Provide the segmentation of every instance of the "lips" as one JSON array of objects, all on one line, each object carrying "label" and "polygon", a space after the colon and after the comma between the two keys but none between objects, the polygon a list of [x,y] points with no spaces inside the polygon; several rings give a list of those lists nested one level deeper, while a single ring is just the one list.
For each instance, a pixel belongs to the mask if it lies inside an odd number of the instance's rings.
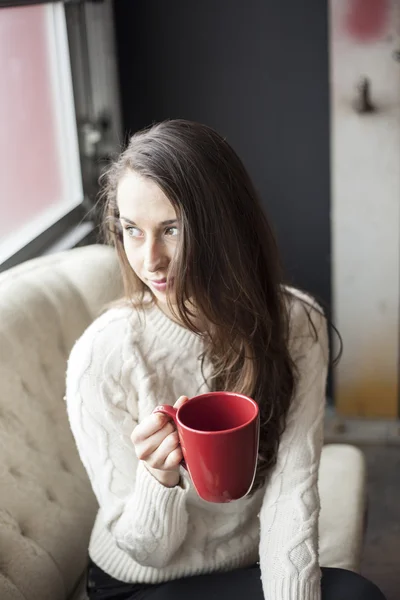
[{"label": "lips", "polygon": [[154,280],[149,280],[149,283],[152,288],[157,291],[163,293],[167,291],[167,287],[171,285],[171,280],[167,280],[167,278],[160,278],[162,279]]}]

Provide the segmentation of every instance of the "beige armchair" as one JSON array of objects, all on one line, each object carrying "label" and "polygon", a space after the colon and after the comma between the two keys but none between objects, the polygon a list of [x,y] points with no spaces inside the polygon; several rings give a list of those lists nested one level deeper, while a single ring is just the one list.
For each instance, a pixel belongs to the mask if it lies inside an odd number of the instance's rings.
[{"label": "beige armchair", "polygon": [[[106,246],[94,245],[29,261],[0,275],[0,486],[0,599],[5,600],[85,600],[85,572],[88,542],[97,507],[86,473],[80,461],[69,426],[64,399],[65,372],[67,358],[74,342],[106,304],[118,296],[122,288],[114,251]],[[362,541],[365,504],[365,473],[363,457],[359,451],[351,446],[329,445],[324,448],[320,470],[320,489],[322,508],[320,519],[320,556],[322,565],[358,569]]]}]

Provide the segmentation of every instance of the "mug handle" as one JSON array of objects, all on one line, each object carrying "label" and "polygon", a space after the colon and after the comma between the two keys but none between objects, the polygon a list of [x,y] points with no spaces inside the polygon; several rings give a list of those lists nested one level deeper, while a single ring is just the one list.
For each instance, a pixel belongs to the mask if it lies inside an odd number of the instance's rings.
[{"label": "mug handle", "polygon": [[[175,424],[178,428],[177,413],[177,409],[172,406],[168,405],[159,405],[153,410],[153,414],[158,413],[164,414],[165,415],[174,421]],[[181,466],[187,470],[187,466],[185,460],[182,460],[180,464],[181,464]]]}]

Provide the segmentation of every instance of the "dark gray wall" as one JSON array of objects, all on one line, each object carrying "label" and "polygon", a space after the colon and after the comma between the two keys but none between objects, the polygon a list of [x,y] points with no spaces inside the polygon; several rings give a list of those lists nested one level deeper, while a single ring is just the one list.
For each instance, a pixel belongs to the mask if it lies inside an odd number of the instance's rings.
[{"label": "dark gray wall", "polygon": [[305,2],[276,0],[117,0],[115,4],[124,126],[132,132],[154,121],[177,117],[192,119],[211,125],[226,137],[244,161],[260,192],[266,211],[275,226],[289,281],[311,291],[329,305],[331,301],[328,76],[327,3],[316,0]]}]

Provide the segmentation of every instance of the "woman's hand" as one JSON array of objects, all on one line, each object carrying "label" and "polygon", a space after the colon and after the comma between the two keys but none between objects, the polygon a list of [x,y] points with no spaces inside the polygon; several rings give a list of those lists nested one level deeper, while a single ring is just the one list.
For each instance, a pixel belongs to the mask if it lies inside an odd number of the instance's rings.
[{"label": "woman's hand", "polygon": [[[175,424],[165,415],[160,413],[155,413],[150,415],[136,426],[131,435],[131,440],[134,446],[137,457],[144,462],[146,467],[159,482],[167,487],[173,487],[179,484],[179,466],[183,457]],[[185,396],[181,396],[173,406],[177,409],[189,399]]]}]

